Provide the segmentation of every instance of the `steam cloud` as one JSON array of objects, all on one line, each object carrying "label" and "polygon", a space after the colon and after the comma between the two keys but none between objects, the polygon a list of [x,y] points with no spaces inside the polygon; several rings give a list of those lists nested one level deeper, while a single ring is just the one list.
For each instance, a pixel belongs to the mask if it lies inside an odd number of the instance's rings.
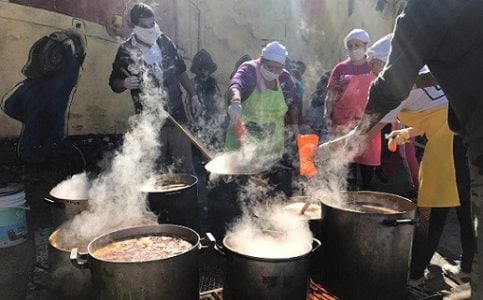
[{"label": "steam cloud", "polygon": [[[109,167],[102,171],[98,177],[86,184],[89,188],[88,192],[89,208],[68,222],[63,224],[60,229],[62,239],[66,244],[75,246],[85,244],[98,236],[120,228],[143,224],[156,223],[156,216],[146,208],[146,195],[141,192],[141,188],[155,172],[156,161],[160,154],[159,134],[167,116],[163,106],[166,102],[166,93],[160,89],[148,89],[150,93],[146,93],[141,96],[143,107],[142,113],[131,116],[129,120],[130,128],[125,135],[122,147],[114,155]],[[69,180],[59,185],[65,188],[76,188],[77,177],[75,176]],[[149,83],[150,78],[143,76],[143,82]],[[85,179],[79,180],[85,182],[86,174],[78,176]]]}]

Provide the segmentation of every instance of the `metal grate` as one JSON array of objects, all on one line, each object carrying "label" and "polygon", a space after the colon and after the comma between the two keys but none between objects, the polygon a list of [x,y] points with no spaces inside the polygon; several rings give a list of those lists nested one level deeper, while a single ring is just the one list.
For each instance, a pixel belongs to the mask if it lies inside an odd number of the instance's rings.
[{"label": "metal grate", "polygon": [[408,286],[408,300],[427,300],[431,299],[432,300],[443,299],[443,295],[442,294],[438,292],[434,292],[427,289],[422,286]]},{"label": "metal grate", "polygon": [[207,275],[203,275],[203,273],[200,277],[200,290],[203,294],[203,292],[215,290],[223,287],[223,283],[221,278],[219,276]]}]

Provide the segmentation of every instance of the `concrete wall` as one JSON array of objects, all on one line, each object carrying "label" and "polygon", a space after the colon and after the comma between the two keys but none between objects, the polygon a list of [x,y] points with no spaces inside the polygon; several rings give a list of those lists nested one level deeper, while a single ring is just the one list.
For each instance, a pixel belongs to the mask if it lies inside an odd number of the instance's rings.
[{"label": "concrete wall", "polygon": [[[392,31],[393,21],[383,19],[375,9],[376,0],[255,0],[234,1],[212,0],[158,0],[149,2],[157,3],[156,10],[161,28],[176,42],[188,65],[191,57],[201,48],[208,49],[219,67],[215,75],[223,89],[226,85],[235,61],[245,53],[257,58],[263,45],[269,40],[281,40],[287,47],[291,58],[304,61],[308,67],[306,75],[306,95],[310,94],[319,76],[345,57],[342,41],[345,34],[354,27],[366,28],[374,40]],[[124,132],[127,126],[127,119],[132,113],[132,104],[128,93],[114,94],[107,85],[112,63],[119,41],[108,34],[106,23],[96,19],[92,22],[59,13],[0,0],[0,56],[2,63],[0,70],[0,97],[25,78],[20,72],[27,59],[29,49],[36,40],[57,30],[71,28],[78,22],[87,35],[87,55],[79,82],[68,112],[67,134],[74,135]],[[21,129],[21,124],[0,111],[0,137],[16,137]],[[121,15],[123,27],[120,35],[125,36],[128,9],[119,10],[119,3],[105,0],[99,2],[105,4],[107,13],[97,15]],[[135,1],[119,0],[130,6]],[[93,5],[93,9],[100,9],[98,5]],[[36,2],[24,0],[25,4]],[[92,0],[83,0],[83,2],[95,2]]]},{"label": "concrete wall", "polygon": [[[326,71],[330,71],[335,64],[346,57],[342,41],[344,36],[352,29],[358,27],[366,29],[370,34],[374,41],[392,31],[393,19],[384,20],[379,12],[375,10],[376,0],[274,0],[262,1],[256,0],[234,1],[200,1],[199,5],[202,16],[201,46],[210,52],[219,66],[218,78],[221,83],[226,83],[236,60],[244,54],[248,54],[253,57],[259,56],[262,46],[269,40],[279,40],[285,44],[292,59],[304,61],[308,67],[305,78],[306,82],[306,94],[312,92],[318,78]],[[349,17],[349,2],[354,4],[352,13]]]},{"label": "concrete wall", "polygon": [[[80,23],[81,29],[87,36],[87,54],[75,94],[71,100],[67,126],[67,133],[73,135],[91,133],[113,133],[125,130],[128,118],[132,113],[132,102],[128,94],[113,94],[108,85],[108,80],[111,69],[112,60],[117,50],[118,42],[107,34],[104,27],[95,23],[79,20],[68,16],[39,9],[4,2],[0,2],[0,41],[0,56],[3,64],[0,70],[0,98],[24,78],[21,70],[27,61],[29,51],[33,43],[41,37],[62,29],[74,28],[76,23]],[[8,137],[17,136],[21,129],[21,123],[0,112],[0,137]]]}]

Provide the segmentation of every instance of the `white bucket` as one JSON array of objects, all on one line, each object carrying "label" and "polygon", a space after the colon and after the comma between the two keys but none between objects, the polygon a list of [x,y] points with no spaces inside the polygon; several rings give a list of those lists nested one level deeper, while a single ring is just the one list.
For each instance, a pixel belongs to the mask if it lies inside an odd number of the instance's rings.
[{"label": "white bucket", "polygon": [[17,245],[27,240],[27,232],[26,211],[28,208],[25,203],[25,192],[22,190],[12,194],[2,195],[0,193],[0,248],[3,248]]}]

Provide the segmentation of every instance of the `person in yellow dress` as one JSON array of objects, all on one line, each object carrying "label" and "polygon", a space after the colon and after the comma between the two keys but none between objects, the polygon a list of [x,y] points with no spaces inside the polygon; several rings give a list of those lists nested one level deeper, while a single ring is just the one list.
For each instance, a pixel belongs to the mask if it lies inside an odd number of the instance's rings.
[{"label": "person in yellow dress", "polygon": [[[420,69],[420,74],[414,88],[406,99],[397,107],[385,115],[367,134],[369,138],[379,133],[382,127],[388,123],[392,123],[396,117],[409,128],[392,131],[388,136],[389,144],[402,144],[410,142],[412,137],[423,134],[428,140],[420,166],[419,177],[419,188],[417,202],[420,215],[429,214],[429,224],[422,222],[416,228],[414,240],[410,274],[411,284],[418,285],[424,283],[425,279],[424,272],[436,250],[443,231],[449,209],[455,207],[460,225],[461,242],[463,251],[460,265],[456,267],[447,265],[443,267],[443,271],[462,281],[469,280],[474,256],[476,252],[476,234],[473,225],[471,202],[469,170],[466,158],[466,150],[460,137],[453,134],[449,127],[447,119],[448,109],[448,101],[444,93],[431,76],[428,67]],[[382,71],[389,54],[391,34],[376,42],[367,52],[368,60],[373,72],[377,75]],[[352,133],[335,143],[331,142],[322,145],[319,151],[324,152],[338,144],[350,142]]]}]

